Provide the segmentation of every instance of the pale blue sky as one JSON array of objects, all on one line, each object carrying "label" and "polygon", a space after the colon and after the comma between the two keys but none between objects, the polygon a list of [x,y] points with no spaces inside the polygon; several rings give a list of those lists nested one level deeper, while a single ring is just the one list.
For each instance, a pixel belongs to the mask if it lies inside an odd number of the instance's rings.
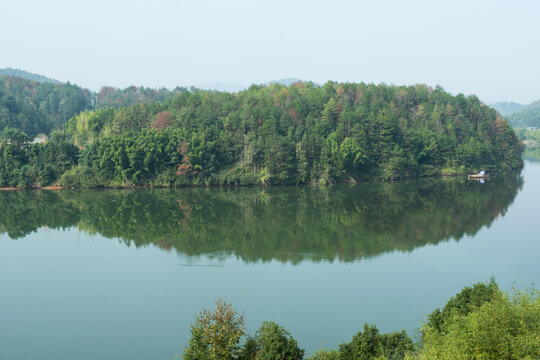
[{"label": "pale blue sky", "polygon": [[540,1],[529,0],[499,1],[444,1],[291,1],[274,0],[270,1],[171,1],[165,0],[131,1],[2,0],[0,28],[0,68],[10,67],[22,69],[97,90],[104,85],[123,87],[134,85],[175,87],[218,82],[237,84],[259,83],[290,76],[323,83],[327,80],[397,84],[425,83],[434,86],[439,84],[452,93],[476,94],[487,103],[503,100],[526,103],[540,99]]}]

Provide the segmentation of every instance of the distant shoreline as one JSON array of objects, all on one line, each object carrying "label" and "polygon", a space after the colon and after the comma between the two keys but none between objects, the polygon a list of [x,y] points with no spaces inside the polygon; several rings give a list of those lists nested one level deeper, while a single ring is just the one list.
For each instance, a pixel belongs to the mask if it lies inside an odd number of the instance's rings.
[{"label": "distant shoreline", "polygon": [[[147,185],[125,186],[112,186],[102,185],[91,187],[66,187],[58,185],[54,185],[41,187],[37,186],[29,187],[0,187],[0,191],[11,191],[34,190],[51,190],[104,189],[166,189],[189,188],[229,187],[268,187],[297,186],[331,186],[337,184],[349,184],[369,182],[379,182],[383,183],[390,182],[397,182],[407,180],[426,178],[448,178],[467,177],[470,173],[465,172],[463,173],[443,173],[435,175],[418,177],[407,177],[396,179],[381,179],[361,180],[357,181],[353,180],[342,180],[322,185],[314,183],[284,184],[264,184],[260,183],[246,184],[219,184],[215,183],[209,184],[187,184],[179,186],[165,186]],[[510,170],[509,172],[523,169],[523,167]]]}]

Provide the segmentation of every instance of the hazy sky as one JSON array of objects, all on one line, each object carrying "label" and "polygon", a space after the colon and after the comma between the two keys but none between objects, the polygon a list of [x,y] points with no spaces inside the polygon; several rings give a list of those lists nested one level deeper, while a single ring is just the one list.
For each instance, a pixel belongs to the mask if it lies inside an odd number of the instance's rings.
[{"label": "hazy sky", "polygon": [[123,87],[134,85],[174,87],[219,82],[238,84],[262,83],[274,79],[293,77],[323,83],[328,80],[396,84],[426,83],[433,86],[439,84],[452,93],[476,94],[487,103],[504,100],[526,103],[540,99],[540,0],[487,1],[462,0],[440,1],[353,1],[233,0],[211,1],[154,0],[150,1],[2,0],[0,28],[0,68],[10,67],[22,69],[97,90],[104,85]]}]

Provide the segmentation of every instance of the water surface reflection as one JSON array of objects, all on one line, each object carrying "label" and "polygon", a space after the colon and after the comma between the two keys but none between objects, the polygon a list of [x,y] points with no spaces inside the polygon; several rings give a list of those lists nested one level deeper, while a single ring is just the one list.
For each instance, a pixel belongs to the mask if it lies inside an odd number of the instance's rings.
[{"label": "water surface reflection", "polygon": [[188,255],[204,255],[215,257],[232,254],[246,262],[278,260],[295,264],[306,259],[313,261],[349,261],[376,256],[389,251],[408,251],[427,244],[435,244],[452,238],[458,240],[467,235],[473,235],[505,213],[523,185],[523,178],[518,174],[502,176],[495,176],[483,184],[461,178],[439,179],[423,179],[392,183],[374,183],[344,184],[328,187],[210,188],[56,191],[21,191],[0,193],[0,232],[7,233],[13,239],[21,238],[43,227],[62,229],[76,227],[85,232],[113,238],[138,247],[153,244],[163,249],[172,250]]}]

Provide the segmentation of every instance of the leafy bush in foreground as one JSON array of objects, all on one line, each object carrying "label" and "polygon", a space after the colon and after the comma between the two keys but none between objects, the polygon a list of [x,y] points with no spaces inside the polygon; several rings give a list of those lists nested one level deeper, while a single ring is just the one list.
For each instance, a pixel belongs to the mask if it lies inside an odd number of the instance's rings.
[{"label": "leafy bush in foreground", "polygon": [[[515,289],[511,296],[501,291],[492,279],[489,283],[479,283],[471,287],[466,287],[459,293],[448,301],[441,311],[437,308],[422,327],[422,338],[416,346],[404,331],[381,335],[374,325],[364,325],[364,329],[353,336],[351,342],[340,345],[338,350],[318,350],[310,356],[308,360],[384,360],[415,359],[419,360],[436,359],[442,360],[467,359],[475,360],[528,359],[540,359],[540,292],[533,290],[521,291]],[[274,322],[264,322],[254,337],[248,337],[240,349],[239,342],[244,333],[243,319],[228,305],[218,300],[217,309],[213,314],[204,309],[192,328],[192,337],[183,357],[187,360],[233,359],[246,360],[302,360],[304,353],[290,333]]]}]

